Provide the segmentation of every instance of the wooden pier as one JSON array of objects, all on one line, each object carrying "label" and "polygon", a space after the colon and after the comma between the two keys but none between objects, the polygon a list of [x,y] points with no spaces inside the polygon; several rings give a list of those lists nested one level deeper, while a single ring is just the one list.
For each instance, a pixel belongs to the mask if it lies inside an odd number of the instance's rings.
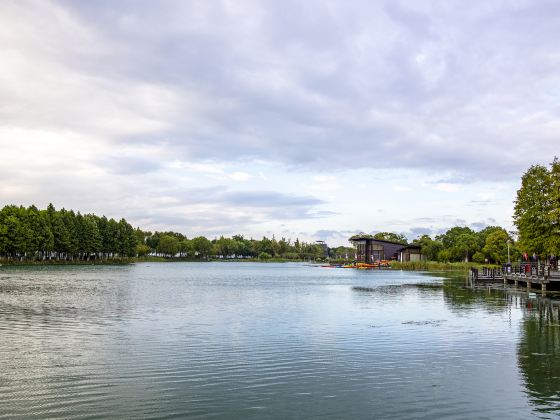
[{"label": "wooden pier", "polygon": [[475,283],[498,283],[503,282],[504,285],[513,285],[516,287],[523,286],[530,290],[533,288],[540,288],[541,291],[546,292],[547,288],[556,290],[560,290],[560,272],[549,265],[526,264],[517,266],[508,266],[501,268],[496,268],[484,267],[480,270],[476,268],[471,268],[469,274],[469,279]]}]

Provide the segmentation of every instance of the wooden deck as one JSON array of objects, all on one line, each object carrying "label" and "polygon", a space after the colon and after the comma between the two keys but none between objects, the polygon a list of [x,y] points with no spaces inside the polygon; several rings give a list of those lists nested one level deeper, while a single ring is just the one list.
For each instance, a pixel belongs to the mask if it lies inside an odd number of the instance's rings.
[{"label": "wooden deck", "polygon": [[560,289],[560,271],[552,269],[550,266],[524,266],[520,267],[509,267],[508,269],[494,268],[488,268],[484,267],[481,271],[472,267],[469,273],[469,278],[475,283],[498,283],[503,282],[503,285],[526,286],[528,290],[535,288],[539,288],[543,291],[547,291],[547,286],[556,289]]}]

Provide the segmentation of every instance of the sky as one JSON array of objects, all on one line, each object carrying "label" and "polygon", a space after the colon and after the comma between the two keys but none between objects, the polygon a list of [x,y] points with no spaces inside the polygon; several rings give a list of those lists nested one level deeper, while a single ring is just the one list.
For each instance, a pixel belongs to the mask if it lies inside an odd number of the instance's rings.
[{"label": "sky", "polygon": [[560,149],[560,1],[489,0],[479,1],[261,1],[94,1],[3,0],[0,7],[0,206],[10,204],[64,207],[126,220],[146,230],[176,230],[190,237],[241,234],[250,237],[272,236],[345,245],[349,236],[357,232],[394,231],[413,239],[422,234],[436,235],[457,224],[478,229],[494,224],[513,230],[511,215],[521,175],[531,164],[549,164]]}]

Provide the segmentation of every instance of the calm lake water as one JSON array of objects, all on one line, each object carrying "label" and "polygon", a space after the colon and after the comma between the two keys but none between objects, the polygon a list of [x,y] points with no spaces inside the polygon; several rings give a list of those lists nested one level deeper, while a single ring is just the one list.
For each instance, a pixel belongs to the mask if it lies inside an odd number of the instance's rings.
[{"label": "calm lake water", "polygon": [[157,263],[122,266],[31,267],[0,267],[0,418],[371,418],[556,418],[560,407],[560,342],[559,307],[553,300],[527,299],[527,293],[465,289],[463,279],[449,279],[413,272],[328,269],[295,264],[216,263]]}]

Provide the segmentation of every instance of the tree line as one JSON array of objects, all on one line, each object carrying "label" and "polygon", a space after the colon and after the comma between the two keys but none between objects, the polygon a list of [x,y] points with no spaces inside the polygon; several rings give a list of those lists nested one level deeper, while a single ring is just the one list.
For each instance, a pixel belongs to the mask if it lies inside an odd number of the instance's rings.
[{"label": "tree line", "polygon": [[291,260],[311,260],[320,259],[326,256],[324,248],[318,244],[302,242],[297,239],[293,243],[290,239],[282,238],[278,241],[274,236],[270,238],[264,237],[260,240],[246,238],[242,235],[235,235],[229,238],[223,236],[211,240],[203,236],[199,236],[189,239],[184,235],[176,232],[146,232],[138,231],[139,237],[137,252],[139,256],[151,255],[170,258],[179,257],[189,257],[202,259],[215,258],[257,258],[263,260],[274,258],[279,258]]},{"label": "tree line", "polygon": [[449,262],[464,262],[491,263],[502,264],[508,261],[508,243],[511,262],[517,260],[520,255],[520,251],[511,234],[501,227],[495,226],[489,226],[477,232],[468,227],[463,227],[457,226],[447,230],[444,234],[436,235],[433,239],[428,235],[423,235],[413,241],[412,244],[421,246],[422,253],[428,261]]},{"label": "tree line", "polygon": [[[0,260],[110,260],[152,256],[171,258],[255,258],[264,259],[279,258],[291,260],[317,260],[327,256],[336,260],[353,260],[355,255],[354,247],[341,247],[326,249],[319,244],[264,237],[260,240],[246,238],[241,235],[209,239],[201,235],[190,239],[178,232],[151,232],[132,227],[124,218],[119,220],[62,209],[57,211],[51,203],[45,210],[40,210],[35,206],[28,207],[8,205],[0,209]],[[511,261],[519,260],[522,255],[537,256],[542,259],[560,254],[560,162],[556,157],[549,166],[533,165],[523,174],[515,202],[513,219],[518,232],[508,232],[500,226],[489,226],[477,232],[468,227],[456,226],[433,238],[427,234],[419,237],[411,243],[420,246],[426,259],[439,262],[470,261],[481,263],[488,262],[500,264],[508,262],[508,247]],[[408,244],[405,235],[390,232],[379,232],[372,237],[399,243]]]},{"label": "tree line", "polygon": [[491,226],[476,232],[467,227],[453,227],[444,234],[432,238],[425,234],[412,242],[422,247],[422,252],[428,260],[444,262],[453,261],[472,261],[480,263],[489,262],[501,264],[508,261],[508,244],[511,262],[523,259],[557,260],[560,253],[560,161],[555,157],[548,167],[541,165],[533,165],[523,174],[514,204],[513,221],[518,231],[508,232],[501,227]]},{"label": "tree line", "polygon": [[132,227],[124,218],[119,220],[93,214],[83,214],[66,209],[57,210],[50,203],[47,209],[40,210],[34,205],[27,207],[11,205],[4,206],[0,211],[0,259],[22,261],[94,261],[125,260],[135,257],[156,256],[170,258],[194,258],[198,259],[219,258],[255,258],[264,259],[279,258],[295,260],[319,259],[325,256],[325,249],[317,244],[301,242],[297,238],[293,243],[290,239],[263,238],[259,240],[245,238],[241,235],[236,235],[230,238],[222,237],[211,240],[203,236],[188,239],[185,235],[175,232],[151,232]]},{"label": "tree line", "polygon": [[93,214],[83,214],[66,209],[56,210],[51,203],[45,210],[40,210],[35,206],[26,207],[11,205],[7,205],[0,210],[0,258],[10,260],[110,260],[128,258],[136,256],[137,236],[135,230],[124,218],[119,221],[97,216]]}]

